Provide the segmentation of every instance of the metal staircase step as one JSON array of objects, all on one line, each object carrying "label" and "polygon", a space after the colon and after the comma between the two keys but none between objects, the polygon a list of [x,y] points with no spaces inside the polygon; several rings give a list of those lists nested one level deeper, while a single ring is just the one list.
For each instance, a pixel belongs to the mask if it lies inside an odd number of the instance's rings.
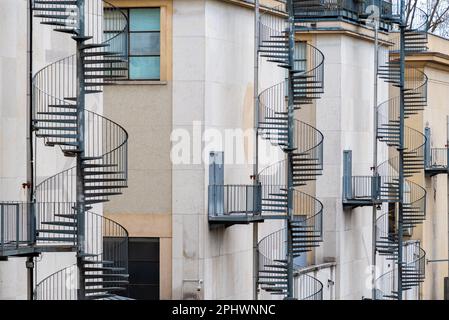
[{"label": "metal staircase step", "polygon": [[36,118],[38,119],[34,119],[33,122],[41,122],[58,123],[65,123],[65,124],[69,123],[76,124],[77,122],[77,120],[75,119],[42,119]]},{"label": "metal staircase step", "polygon": [[41,138],[58,138],[69,139],[73,139],[77,138],[77,135],[75,134],[58,134],[42,133],[38,133],[37,132],[36,137]]},{"label": "metal staircase step", "polygon": [[85,272],[103,271],[114,271],[112,272],[121,271],[126,271],[126,269],[121,267],[110,267],[105,266],[101,267],[84,267],[83,270]]},{"label": "metal staircase step", "polygon": [[73,243],[76,241],[76,237],[45,237],[37,236],[36,239],[38,241],[45,241],[62,242]]},{"label": "metal staircase step", "polygon": [[58,217],[68,219],[77,219],[77,215],[75,214],[54,214],[55,217]]},{"label": "metal staircase step", "polygon": [[49,222],[42,222],[42,224],[48,225],[61,226],[72,227],[76,227],[77,225],[77,223],[76,222],[58,221],[51,221]]},{"label": "metal staircase step", "polygon": [[114,274],[100,273],[98,274],[86,274],[85,273],[84,278],[89,279],[94,279],[99,278],[97,279],[108,278],[129,278],[129,275],[127,274]]},{"label": "metal staircase step", "polygon": [[109,202],[109,199],[94,199],[90,200],[86,200],[85,203],[86,204],[90,205],[95,204],[103,203],[105,202]]},{"label": "metal staircase step", "polygon": [[117,195],[121,195],[123,193],[119,192],[97,192],[93,193],[85,193],[85,197],[87,198],[96,197],[101,197]]},{"label": "metal staircase step", "polygon": [[90,281],[86,280],[85,283],[86,287],[92,286],[107,285],[111,286],[118,285],[118,286],[123,285],[128,285],[129,283],[129,281],[125,280],[112,280]]},{"label": "metal staircase step", "polygon": [[77,113],[75,112],[63,112],[50,111],[46,112],[37,112],[37,114],[42,115],[47,115],[64,116],[69,116],[76,117],[77,115]]},{"label": "metal staircase step", "polygon": [[123,171],[84,171],[83,174],[87,176],[104,175],[113,175],[117,174],[117,175],[121,174],[125,174],[125,172]]},{"label": "metal staircase step", "polygon": [[78,0],[35,0],[34,3],[34,5],[38,4],[42,4],[46,5],[51,4],[59,5],[76,6],[78,2],[76,1]]},{"label": "metal staircase step", "polygon": [[77,30],[73,28],[56,28],[58,29],[54,29],[54,31],[59,32],[73,34],[77,34]]},{"label": "metal staircase step", "polygon": [[[122,63],[127,62],[126,60],[118,59],[85,59],[84,58],[83,63],[88,65],[91,64],[109,64]],[[126,68],[125,68],[126,70],[128,69]]]},{"label": "metal staircase step", "polygon": [[91,293],[104,292],[115,291],[126,290],[126,288],[122,287],[104,287],[102,288],[85,288],[86,293]]},{"label": "metal staircase step", "polygon": [[103,265],[108,264],[114,264],[114,261],[108,260],[88,260],[84,259],[83,261],[82,259],[82,263],[85,265],[99,264]]},{"label": "metal staircase step", "polygon": [[86,294],[85,299],[88,300],[93,300],[107,298],[115,296],[114,294],[106,293],[89,293],[91,294]]},{"label": "metal staircase step", "polygon": [[36,232],[41,233],[49,233],[66,234],[72,234],[76,235],[77,233],[77,231],[73,229],[68,230],[60,229],[37,229]]},{"label": "metal staircase step", "polygon": [[90,183],[107,182],[124,182],[127,180],[123,178],[85,178],[85,183]]},{"label": "metal staircase step", "polygon": [[[287,274],[287,270],[260,270],[259,273],[278,274]],[[264,266],[267,267],[269,266]]]},{"label": "metal staircase step", "polygon": [[277,280],[269,281],[259,281],[257,282],[261,285],[282,285],[287,284],[287,279],[284,280],[286,281],[281,281],[281,279]]},{"label": "metal staircase step", "polygon": [[74,126],[70,127],[61,127],[43,126],[34,126],[34,129],[39,130],[43,130],[60,131],[74,131],[76,132],[78,130],[77,127]]},{"label": "metal staircase step", "polygon": [[82,168],[103,168],[112,167],[116,167],[119,165],[115,164],[111,164],[95,163],[84,163],[82,166]]},{"label": "metal staircase step", "polygon": [[117,189],[124,188],[128,188],[128,186],[116,185],[98,185],[92,186],[88,185],[83,188],[87,191],[92,190],[113,189]]}]

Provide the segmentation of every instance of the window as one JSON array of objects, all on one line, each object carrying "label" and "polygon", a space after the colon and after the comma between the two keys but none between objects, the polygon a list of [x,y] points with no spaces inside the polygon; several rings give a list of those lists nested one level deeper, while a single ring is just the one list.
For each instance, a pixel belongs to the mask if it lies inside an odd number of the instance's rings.
[{"label": "window", "polygon": [[306,42],[301,41],[297,41],[295,44],[294,57],[294,68],[295,70],[306,71],[307,67],[307,50],[306,52],[307,47]]},{"label": "window", "polygon": [[[131,8],[122,10],[128,17],[127,49],[128,61],[128,79],[133,80],[160,80],[160,56],[161,12],[160,8]],[[107,38],[111,34],[117,33],[114,21],[113,11],[105,10],[105,33]],[[119,42],[124,40],[116,38],[115,43]],[[110,23],[107,21],[113,21]]]}]

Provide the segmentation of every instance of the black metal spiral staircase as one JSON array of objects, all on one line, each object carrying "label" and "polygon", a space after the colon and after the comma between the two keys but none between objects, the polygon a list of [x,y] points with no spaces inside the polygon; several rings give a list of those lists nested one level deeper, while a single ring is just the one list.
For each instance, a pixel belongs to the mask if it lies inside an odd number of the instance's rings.
[{"label": "black metal spiral staircase", "polygon": [[[84,108],[89,101],[87,97],[102,92],[102,87],[126,76],[127,69],[126,44],[127,17],[119,10],[104,0],[34,0],[34,17],[41,19],[41,24],[52,26],[54,31],[69,34],[76,43],[77,53],[46,66],[36,74],[33,80],[34,97],[33,114],[33,126],[37,138],[42,138],[48,147],[58,146],[66,157],[73,157],[76,161],[76,166],[59,173],[43,181],[35,187],[36,217],[36,245],[43,251],[77,251],[77,264],[57,272],[38,283],[35,292],[35,299],[102,299],[114,297],[119,293],[127,290],[127,273],[128,235],[126,230],[116,222],[91,212],[95,205],[107,202],[111,196],[118,195],[127,187],[127,149],[128,133],[119,124]],[[103,34],[103,23],[110,25],[115,32]],[[110,16],[103,22],[98,20],[104,13]]]},{"label": "black metal spiral staircase", "polygon": [[[323,93],[324,57],[320,50],[305,42],[303,51],[295,47],[294,32],[290,29],[293,25],[287,20],[264,13],[260,18],[260,37],[259,50],[260,56],[286,70],[289,75],[288,81],[277,84],[263,91],[259,96],[259,135],[281,149],[287,157],[259,172],[259,180],[262,188],[261,203],[261,213],[266,218],[276,218],[283,217],[288,221],[286,227],[267,236],[259,242],[259,282],[260,288],[272,294],[287,297],[291,294],[288,287],[289,253],[294,259],[310,251],[322,242],[322,220],[323,206],[319,200],[297,189],[314,180],[321,174],[323,167],[323,134],[312,126],[294,118],[294,111],[311,103]],[[300,284],[308,293],[294,294],[296,299],[322,299],[322,286],[318,279],[308,276],[306,282],[304,277],[300,278]],[[299,11],[320,6],[320,1],[292,1],[289,12],[292,18]],[[299,268],[293,261],[293,269]],[[291,239],[290,250],[287,243]],[[307,285],[311,281],[316,285]],[[292,60],[291,50],[294,51]]]},{"label": "black metal spiral staircase", "polygon": [[378,69],[379,77],[397,89],[400,95],[389,100],[379,105],[378,110],[377,136],[379,141],[387,144],[389,159],[378,166],[377,171],[380,178],[379,189],[376,196],[378,201],[398,203],[398,208],[384,206],[386,212],[378,218],[377,223],[376,248],[378,253],[395,263],[393,268],[379,277],[376,281],[376,299],[403,299],[406,291],[418,287],[425,277],[425,253],[420,247],[411,259],[405,251],[409,241],[404,240],[404,234],[425,220],[426,212],[426,189],[410,179],[423,173],[424,166],[426,138],[424,134],[406,125],[408,119],[424,110],[427,103],[427,76],[420,70],[410,67],[405,62],[402,68],[401,57],[404,62],[406,56],[427,50],[427,35],[425,28],[428,16],[417,8],[414,23],[407,22],[403,29],[402,35],[393,40],[393,45],[387,53],[386,60]]}]

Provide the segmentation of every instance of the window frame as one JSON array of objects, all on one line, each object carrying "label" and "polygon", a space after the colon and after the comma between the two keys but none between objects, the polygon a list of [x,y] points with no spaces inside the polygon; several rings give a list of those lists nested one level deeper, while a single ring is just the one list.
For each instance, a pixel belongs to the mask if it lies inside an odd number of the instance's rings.
[{"label": "window frame", "polygon": [[[142,7],[120,7],[119,9],[125,12],[127,19],[126,23],[127,25],[126,35],[127,39],[127,51],[126,53],[128,70],[127,70],[127,78],[122,80],[126,81],[138,82],[153,81],[163,81],[162,78],[162,37],[163,33],[162,26],[163,25],[162,20],[163,18],[162,7],[158,6],[152,7]],[[155,9],[159,9],[159,31],[131,31],[130,24],[130,11],[135,9],[143,9],[148,10]],[[153,55],[131,55],[131,34],[137,34],[140,33],[159,33],[159,54],[157,55],[151,54]],[[132,57],[159,57],[159,74],[158,78],[152,78],[134,79],[130,77],[131,61]],[[117,30],[104,30],[103,33],[110,33],[117,32]]]},{"label": "window frame", "polygon": [[[127,8],[120,8],[127,11],[127,28],[128,44],[127,42],[128,50],[127,54],[128,60],[128,74],[127,81],[161,81],[161,53],[162,21],[162,12],[161,7],[129,7]],[[159,9],[159,31],[131,31],[130,24],[131,19],[130,15],[130,11],[136,9],[143,9],[148,10],[155,9]],[[131,57],[159,57],[159,78],[132,79],[130,77],[130,69],[131,62],[130,64]],[[131,55],[131,34],[135,34],[138,33],[159,33],[159,55]]]},{"label": "window frame", "polygon": [[107,0],[115,7],[125,10],[133,8],[159,8],[161,13],[161,40],[160,44],[161,48],[160,55],[160,81],[130,80],[125,79],[115,82],[119,85],[167,85],[173,78],[173,5],[172,0]]}]

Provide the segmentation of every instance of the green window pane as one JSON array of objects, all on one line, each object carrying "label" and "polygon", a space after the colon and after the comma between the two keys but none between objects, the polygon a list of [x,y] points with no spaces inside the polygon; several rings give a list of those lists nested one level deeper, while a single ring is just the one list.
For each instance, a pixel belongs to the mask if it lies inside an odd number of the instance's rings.
[{"label": "green window pane", "polygon": [[129,66],[129,78],[133,80],[156,80],[160,78],[160,57],[130,57]]},{"label": "green window pane", "polygon": [[135,55],[160,55],[160,35],[159,31],[154,33],[130,33],[130,54],[134,56]]},{"label": "green window pane", "polygon": [[126,33],[105,32],[107,33],[104,33],[104,37],[103,41],[107,44],[109,45],[107,49],[113,52],[117,52],[122,54],[126,56],[128,53],[128,44],[127,46],[128,34]]},{"label": "green window pane", "polygon": [[129,18],[130,30],[131,32],[136,31],[160,31],[160,8],[153,8],[149,9],[129,9]]}]

